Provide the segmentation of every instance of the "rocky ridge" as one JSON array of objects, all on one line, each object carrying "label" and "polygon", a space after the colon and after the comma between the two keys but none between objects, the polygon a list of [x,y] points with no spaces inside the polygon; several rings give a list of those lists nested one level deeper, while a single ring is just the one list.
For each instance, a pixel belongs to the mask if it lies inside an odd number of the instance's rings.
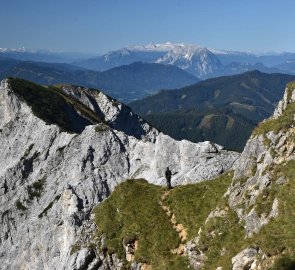
[{"label": "rocky ridge", "polygon": [[[163,173],[168,165],[173,169],[174,174],[172,184],[177,185],[196,182],[213,177],[232,168],[239,157],[238,153],[227,151],[217,144],[206,142],[196,144],[186,141],[177,141],[157,131],[131,112],[129,108],[100,92],[79,87],[61,85],[52,89],[42,87],[19,79],[6,79],[1,82],[0,91],[0,143],[2,151],[0,159],[0,214],[1,218],[0,241],[0,257],[2,268],[11,269],[120,269],[120,262],[116,255],[95,254],[93,250],[85,249],[75,250],[74,245],[78,239],[86,243],[96,228],[90,218],[92,209],[109,195],[119,183],[129,178],[143,178],[154,184],[164,185]],[[37,103],[36,93],[40,96],[42,103]],[[134,265],[135,269],[140,269],[140,265]],[[55,107],[59,103],[62,108]],[[53,108],[57,111],[49,111]]]},{"label": "rocky ridge", "polygon": [[206,78],[212,76],[214,73],[215,77],[218,73],[222,74],[220,70],[224,67],[216,56],[206,48],[198,47],[190,45],[192,46],[176,46],[164,56],[156,60],[156,63],[160,63],[164,64],[175,65],[193,74],[197,74],[201,78]]},{"label": "rocky ridge", "polygon": [[[285,91],[284,98],[278,105],[272,117],[262,122],[254,131],[238,161],[234,164],[234,174],[226,174],[232,181],[224,195],[217,201],[217,205],[201,223],[196,223],[195,226],[200,225],[196,237],[192,237],[190,224],[187,219],[195,219],[195,215],[203,215],[203,210],[199,208],[187,216],[186,209],[181,209],[180,213],[173,205],[173,201],[176,197],[175,195],[185,188],[176,189],[171,193],[164,192],[159,203],[176,231],[179,235],[180,245],[170,252],[189,257],[190,264],[189,269],[210,269],[222,270],[226,269],[241,270],[247,269],[251,270],[274,269],[294,269],[295,265],[294,242],[295,237],[294,230],[295,217],[294,213],[295,177],[295,157],[294,153],[295,147],[294,126],[295,104],[295,83],[289,83]],[[132,259],[131,269],[145,269],[152,266],[136,262]],[[203,202],[199,195],[195,196],[190,193],[183,192],[189,195],[199,202],[194,207]],[[216,200],[213,189],[210,194],[210,200]],[[136,258],[136,248],[131,250],[132,258]],[[194,190],[200,192],[197,187],[201,184],[196,184]],[[139,243],[130,245],[135,248]],[[185,197],[192,204],[191,198]],[[205,185],[205,190],[211,189]],[[166,205],[169,200],[172,205]],[[185,238],[181,236],[185,231]],[[130,255],[126,251],[126,258]],[[182,201],[184,208],[186,202]],[[167,269],[162,267],[154,269]]]},{"label": "rocky ridge", "polygon": [[[234,176],[231,184],[223,197],[223,202],[218,205],[215,210],[210,213],[205,223],[200,229],[198,236],[187,244],[187,252],[195,269],[231,269],[235,270],[250,269],[254,270],[265,269],[294,269],[294,235],[289,233],[294,229],[294,214],[291,209],[294,201],[294,177],[295,143],[294,138],[295,90],[294,83],[289,83],[285,91],[284,97],[279,103],[272,117],[264,121],[255,129],[234,169]],[[212,251],[220,255],[216,257],[212,256]]]},{"label": "rocky ridge", "polygon": [[[186,44],[182,43],[176,44],[169,42],[161,44],[151,44],[142,46],[138,45],[125,47],[121,49],[109,52],[101,56],[75,62],[75,65],[94,70],[106,70],[118,66],[130,64],[138,61],[150,63],[156,63],[171,64],[183,69],[202,79],[212,78],[224,75],[230,75],[242,73],[253,70],[258,70],[262,72],[273,73],[285,73],[294,74],[294,69],[291,62],[294,57],[292,53],[287,53],[275,54],[271,53],[261,54],[233,51],[218,50],[192,44]],[[288,63],[280,64],[286,61],[290,61]]]}]

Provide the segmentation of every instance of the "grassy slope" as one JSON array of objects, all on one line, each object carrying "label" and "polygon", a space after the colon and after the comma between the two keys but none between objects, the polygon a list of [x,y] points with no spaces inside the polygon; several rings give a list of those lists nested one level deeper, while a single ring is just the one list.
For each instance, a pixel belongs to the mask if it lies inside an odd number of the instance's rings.
[{"label": "grassy slope", "polygon": [[[264,250],[268,253],[274,255],[280,254],[279,255],[283,254],[287,257],[291,258],[291,263],[295,268],[295,161],[292,160],[284,164],[277,166],[274,171],[274,178],[277,179],[281,176],[284,176],[289,182],[285,185],[281,186],[277,184],[273,184],[272,189],[279,201],[279,210],[280,214],[279,217],[273,220],[265,227],[259,232],[258,236],[253,239],[255,244],[259,245]],[[287,269],[295,269],[293,268],[284,268]]]},{"label": "grassy slope", "polygon": [[[231,269],[231,258],[245,248],[252,247],[259,247],[269,256],[277,257],[275,264],[271,269],[276,270],[280,269],[291,270],[295,265],[295,174],[295,161],[293,160],[283,165],[277,166],[274,171],[273,178],[273,182],[270,192],[279,200],[279,216],[272,220],[257,233],[253,237],[245,238],[244,230],[242,226],[238,221],[236,214],[227,206],[225,201],[220,203],[219,207],[225,209],[229,209],[228,214],[222,218],[213,218],[202,228],[200,249],[207,255],[208,259],[205,265],[204,269],[216,269],[216,267],[221,266],[225,269]],[[270,211],[269,202],[273,202],[273,195],[269,195],[256,201],[256,207],[261,207]],[[279,185],[274,183],[280,176],[285,176],[288,181],[287,185]],[[224,251],[224,255],[221,256],[222,251]],[[281,268],[283,264],[286,268]]]},{"label": "grassy slope", "polygon": [[85,126],[103,122],[103,120],[95,113],[83,104],[71,97],[63,93],[57,87],[44,87],[22,79],[10,78],[9,83],[16,95],[27,103],[31,107],[34,114],[48,124],[56,124],[64,130],[70,132],[82,132]]},{"label": "grassy slope", "polygon": [[177,187],[172,190],[166,200],[168,205],[171,210],[176,216],[178,222],[184,225],[188,232],[188,239],[191,239],[197,235],[200,228],[208,216],[208,215],[218,204],[221,200],[223,195],[227,189],[231,181],[232,177],[232,173],[228,173],[221,176],[214,180],[201,182],[201,183],[182,186]]},{"label": "grassy slope", "polygon": [[[146,263],[152,265],[153,269],[167,269],[171,270],[188,269],[188,261],[186,257],[175,255],[170,252],[179,246],[180,240],[169,219],[159,204],[165,189],[160,187],[149,184],[143,180],[128,180],[117,187],[110,197],[101,204],[94,210],[98,227],[98,236],[106,235],[106,247],[109,252],[116,252],[122,258],[124,258],[124,250],[121,243],[137,239],[139,243],[135,256],[137,261]],[[220,199],[229,184],[232,176],[228,174],[217,179],[199,184],[178,187],[172,190],[164,203],[175,213],[178,223],[182,223],[189,233],[187,237],[191,238],[195,236],[199,228]]]},{"label": "grassy slope", "polygon": [[[250,238],[245,239],[242,231],[242,227],[236,223],[230,221],[234,217],[232,213],[223,219],[215,219],[211,222],[216,223],[218,228],[222,228],[221,224],[226,222],[231,225],[224,228],[222,235],[227,236],[220,239],[218,237],[213,239],[208,233],[203,233],[204,242],[210,247],[207,251],[208,260],[206,269],[211,269],[212,266],[223,266],[227,270],[230,266],[230,258],[236,254],[236,252],[250,246],[255,247],[259,247],[269,256],[278,257],[271,269],[274,270],[283,269],[287,270],[295,269],[295,176],[295,161],[291,160],[271,168],[272,182],[271,188],[265,193],[261,194],[257,199],[255,209],[258,214],[267,213],[271,212],[272,204],[276,197],[279,201],[279,217],[270,221],[270,223],[261,229],[259,233]],[[254,130],[253,135],[264,135],[271,130],[277,133],[280,131],[286,131],[293,125],[294,121],[295,108],[294,103],[290,103],[281,116],[276,119],[270,119],[263,122]],[[275,184],[275,180],[282,176],[287,179],[288,183],[284,185]],[[288,83],[288,101],[291,93],[295,87],[295,83]],[[225,247],[228,251],[225,256],[215,256],[221,252],[221,247]],[[205,228],[210,232],[210,224],[206,224]],[[295,141],[292,136],[287,139]],[[234,242],[233,249],[231,246]],[[221,244],[220,248],[216,247]]]},{"label": "grassy slope", "polygon": [[[191,185],[177,187],[170,191],[169,195],[164,202],[176,216],[177,222],[183,224],[188,233],[188,240],[197,236],[201,227],[199,248],[208,257],[203,269],[216,269],[219,265],[226,269],[231,269],[231,258],[245,248],[252,247],[259,247],[269,256],[277,258],[273,267],[268,269],[294,269],[295,259],[295,160],[276,167],[273,176],[273,184],[269,194],[274,194],[279,201],[280,209],[280,214],[278,218],[271,220],[269,224],[262,228],[260,232],[249,238],[245,238],[244,229],[235,212],[229,208],[223,195],[231,181],[232,177],[231,173],[223,175],[214,180]],[[124,259],[124,251],[121,243],[136,239],[139,241],[139,247],[135,254],[137,261],[145,262],[152,265],[153,269],[185,269],[188,263],[186,258],[171,254],[170,250],[178,246],[179,240],[164,212],[159,206],[159,201],[165,189],[149,184],[142,180],[129,180],[119,186],[109,198],[95,209],[96,221],[99,229],[97,233],[99,237],[106,233],[106,246],[109,252],[116,252]],[[216,217],[211,219],[205,224],[208,214],[217,206],[228,213],[223,217]],[[274,196],[270,195],[257,200],[257,207],[269,209],[269,201],[273,201]],[[282,174],[289,182],[285,185],[279,185],[274,183]]]},{"label": "grassy slope", "polygon": [[[208,261],[206,265],[205,269],[212,269],[212,267],[222,266],[226,269],[230,269],[231,264],[230,260],[237,252],[242,250],[247,247],[259,247],[269,256],[277,258],[271,269],[274,270],[282,269],[287,270],[295,269],[295,172],[295,161],[291,160],[269,168],[271,175],[272,183],[269,190],[265,190],[256,200],[255,207],[256,212],[260,215],[264,212],[268,214],[271,210],[274,199],[277,198],[279,202],[279,216],[271,221],[252,237],[246,239],[241,224],[232,221],[238,218],[231,210],[225,218],[215,218],[205,225],[201,238],[204,245],[203,249],[208,257]],[[285,132],[292,127],[294,122],[295,106],[294,101],[287,106],[283,114],[276,119],[271,118],[261,123],[253,132],[253,136],[264,135],[271,131],[277,133],[281,131]],[[288,95],[287,99],[290,100],[290,96],[295,87],[295,83],[288,83]],[[281,185],[274,182],[282,176],[288,180],[287,184]],[[213,237],[210,233],[217,227],[222,236]],[[227,250],[224,256],[219,256],[223,247]],[[295,138],[290,135],[287,139],[294,142]],[[228,226],[223,226],[226,222]]]},{"label": "grassy slope", "polygon": [[135,256],[137,261],[147,263],[152,265],[154,269],[181,269],[180,266],[187,266],[188,262],[185,258],[176,256],[171,254],[170,250],[176,248],[180,243],[176,232],[171,225],[165,213],[159,205],[161,194],[165,191],[161,188],[150,184],[143,180],[135,180],[137,181],[128,180],[117,187],[110,197],[106,200],[94,210],[98,227],[98,236],[106,234],[106,247],[109,252],[116,252],[120,258],[124,259],[124,251],[122,243],[127,243],[137,239],[139,244]]}]

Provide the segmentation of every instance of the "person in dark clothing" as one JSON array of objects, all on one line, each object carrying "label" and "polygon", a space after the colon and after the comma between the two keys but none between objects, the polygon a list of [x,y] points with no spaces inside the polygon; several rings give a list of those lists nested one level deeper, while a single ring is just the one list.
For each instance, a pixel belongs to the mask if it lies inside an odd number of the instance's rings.
[{"label": "person in dark clothing", "polygon": [[171,179],[172,173],[170,169],[168,168],[170,167],[167,167],[165,172],[165,176],[167,184],[167,188],[170,189],[172,188],[171,183]]}]

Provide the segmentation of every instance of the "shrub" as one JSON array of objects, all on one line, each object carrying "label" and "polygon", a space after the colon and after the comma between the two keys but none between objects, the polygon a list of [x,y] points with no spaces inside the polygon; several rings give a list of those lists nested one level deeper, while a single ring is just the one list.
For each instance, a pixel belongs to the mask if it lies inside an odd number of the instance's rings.
[{"label": "shrub", "polygon": [[271,269],[272,270],[294,270],[295,268],[295,259],[294,257],[284,256],[283,256],[276,261]]},{"label": "shrub", "polygon": [[20,200],[17,200],[15,206],[16,204],[16,207],[18,210],[25,211],[27,210],[27,207],[24,206]]}]

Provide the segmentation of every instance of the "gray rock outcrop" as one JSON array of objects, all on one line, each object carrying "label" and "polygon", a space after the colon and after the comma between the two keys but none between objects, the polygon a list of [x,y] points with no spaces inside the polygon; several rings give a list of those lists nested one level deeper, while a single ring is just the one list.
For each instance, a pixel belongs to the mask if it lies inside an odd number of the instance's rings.
[{"label": "gray rock outcrop", "polygon": [[[255,134],[251,136],[244,149],[239,160],[236,164],[233,184],[228,190],[226,194],[230,207],[235,210],[239,217],[245,224],[246,235],[250,236],[257,232],[273,218],[279,215],[279,202],[277,198],[272,198],[272,207],[261,213],[257,213],[256,204],[258,197],[266,198],[274,183],[272,182],[284,183],[283,179],[276,179],[272,181],[274,167],[287,161],[295,159],[295,145],[292,139],[295,133],[294,129],[291,125],[286,129],[282,129],[275,133],[272,129],[264,134]],[[295,101],[295,91],[293,87],[289,85],[286,89],[283,99],[279,103],[272,117],[266,121],[276,120],[283,115],[288,105]]]},{"label": "gray rock outcrop", "polygon": [[242,251],[234,257],[232,259],[232,266],[233,264],[232,270],[245,270],[243,269],[253,270],[257,269],[257,262],[256,257],[257,259],[258,252],[256,249],[252,248],[247,248]]},{"label": "gray rock outcrop", "polygon": [[173,170],[172,185],[178,185],[210,179],[225,171],[231,169],[239,157],[238,153],[227,151],[220,146],[211,142],[193,143],[186,141],[177,141],[159,132],[131,112],[129,108],[104,95],[103,93],[77,87],[63,86],[60,91],[84,104],[103,119],[103,123],[95,125],[87,125],[81,133],[71,133],[63,131],[59,126],[45,122],[34,114],[30,105],[20,98],[11,87],[9,80],[2,80],[0,88],[0,215],[1,220],[0,233],[0,260],[2,269],[78,269],[120,269],[121,265],[115,255],[94,254],[92,250],[74,246],[78,239],[87,242],[95,229],[91,220],[91,210],[109,195],[119,183],[129,178],[144,178],[151,183],[165,185],[163,174],[167,165]]},{"label": "gray rock outcrop", "polygon": [[[245,244],[250,238],[255,240],[255,235],[272,220],[280,216],[283,204],[288,204],[278,195],[280,187],[285,185],[290,181],[286,177],[279,173],[281,167],[285,166],[289,161],[295,160],[295,130],[294,126],[295,114],[295,84],[293,83],[287,85],[283,99],[279,103],[272,117],[264,121],[253,133],[246,145],[240,157],[234,166],[234,176],[231,184],[224,195],[222,204],[217,206],[208,216],[203,227],[200,228],[198,236],[187,244],[188,254],[192,266],[197,270],[202,268],[208,258],[206,256],[206,251],[211,248],[209,243],[205,250],[202,250],[202,245],[198,244],[203,231],[207,230],[206,225],[212,219],[218,220],[223,219],[224,223],[228,222],[228,211],[234,213],[240,228],[244,230]],[[273,266],[274,262],[279,256],[278,254],[272,255],[264,253],[258,245],[254,244],[254,248],[250,247],[242,250],[232,258],[232,270],[249,269],[255,270],[268,269]],[[214,238],[218,232],[218,228],[213,229],[209,227],[210,233],[210,237]],[[219,255],[223,256],[224,247],[220,246]]]}]

